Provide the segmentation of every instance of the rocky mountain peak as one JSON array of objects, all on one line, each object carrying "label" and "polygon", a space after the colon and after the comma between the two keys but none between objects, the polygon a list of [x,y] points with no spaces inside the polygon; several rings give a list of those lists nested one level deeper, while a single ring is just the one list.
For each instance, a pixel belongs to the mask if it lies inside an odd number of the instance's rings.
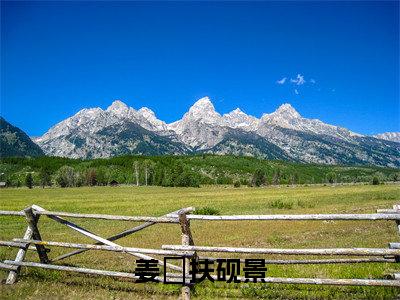
[{"label": "rocky mountain peak", "polygon": [[274,114],[284,116],[284,117],[292,119],[297,118],[301,118],[301,115],[295,110],[291,104],[287,103],[283,104],[272,114]]},{"label": "rocky mountain peak", "polygon": [[235,108],[237,109],[233,110],[229,113],[226,115],[245,115],[245,113],[239,108]]},{"label": "rocky mountain peak", "polygon": [[220,114],[216,112],[214,106],[210,100],[209,97],[203,97],[194,103],[189,110],[188,113],[185,114],[184,119],[201,120],[207,123],[213,123],[217,122],[221,118]]},{"label": "rocky mountain peak", "polygon": [[119,100],[114,100],[111,105],[108,107],[106,111],[108,112],[112,112],[116,114],[121,114],[125,113],[129,111],[129,107],[123,102]]},{"label": "rocky mountain peak", "polygon": [[139,109],[138,112],[147,119],[152,118],[150,119],[155,118],[155,113],[150,109],[146,107],[143,107]]},{"label": "rocky mountain peak", "polygon": [[212,103],[209,97],[206,96],[198,100],[193,104],[189,110],[189,112],[193,112],[193,113],[197,112],[208,111],[215,111],[214,105]]},{"label": "rocky mountain peak", "polygon": [[290,104],[286,103],[280,106],[277,110],[269,114],[264,114],[261,118],[262,123],[277,125],[283,127],[289,128],[296,129],[294,125],[293,127],[293,122],[298,122],[302,120],[301,116]]}]

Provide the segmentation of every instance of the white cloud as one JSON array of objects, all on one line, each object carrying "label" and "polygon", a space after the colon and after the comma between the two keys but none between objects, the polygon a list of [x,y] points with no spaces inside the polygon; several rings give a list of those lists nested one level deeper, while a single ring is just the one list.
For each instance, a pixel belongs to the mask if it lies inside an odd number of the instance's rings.
[{"label": "white cloud", "polygon": [[310,79],[310,83],[315,84],[316,82],[316,80],[312,78]]},{"label": "white cloud", "polygon": [[294,91],[296,95],[299,95],[299,92],[296,88]]},{"label": "white cloud", "polygon": [[296,75],[298,76],[294,79],[290,79],[291,82],[297,85],[302,85],[306,82],[303,75],[299,74]]},{"label": "white cloud", "polygon": [[282,85],[286,82],[287,78],[288,77],[285,77],[280,80],[277,80],[276,83],[280,85]]}]

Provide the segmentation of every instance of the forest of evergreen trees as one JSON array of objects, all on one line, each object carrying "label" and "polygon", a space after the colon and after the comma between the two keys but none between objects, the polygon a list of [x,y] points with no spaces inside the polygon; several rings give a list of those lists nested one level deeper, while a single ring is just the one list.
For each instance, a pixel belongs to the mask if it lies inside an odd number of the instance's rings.
[{"label": "forest of evergreen trees", "polygon": [[197,155],[195,156],[123,156],[104,159],[83,160],[54,157],[22,158],[4,158],[0,160],[0,181],[6,182],[6,186],[11,187],[32,186],[52,186],[69,187],[124,184],[186,187],[197,187],[201,185],[218,184],[232,184],[236,187],[243,185],[252,186],[275,185],[339,183],[366,182],[377,184],[386,181],[400,181],[400,170],[396,169],[358,166],[334,166],[310,164],[302,164],[279,161],[271,161],[248,157],[205,155]]}]

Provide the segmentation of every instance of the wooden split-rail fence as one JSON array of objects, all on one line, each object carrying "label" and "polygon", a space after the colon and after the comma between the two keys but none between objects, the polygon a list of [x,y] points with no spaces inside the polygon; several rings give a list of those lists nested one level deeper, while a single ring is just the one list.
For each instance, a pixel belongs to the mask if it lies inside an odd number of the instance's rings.
[{"label": "wooden split-rail fence", "polygon": [[[38,205],[33,205],[21,211],[0,211],[0,216],[15,216],[25,218],[28,225],[23,238],[16,238],[11,241],[0,241],[0,246],[19,248],[16,257],[12,260],[6,260],[0,263],[0,268],[10,270],[4,283],[11,284],[16,282],[21,267],[30,267],[97,275],[125,278],[135,281],[139,278],[133,273],[93,269],[61,265],[57,262],[72,256],[91,250],[99,250],[125,253],[141,259],[156,259],[159,265],[173,271],[165,274],[169,278],[167,282],[173,282],[182,283],[182,299],[190,299],[189,258],[207,258],[213,261],[216,257],[202,257],[197,253],[214,253],[255,254],[259,255],[264,254],[327,256],[349,256],[349,258],[307,259],[274,259],[266,260],[266,264],[317,264],[382,263],[400,263],[400,243],[393,242],[388,244],[388,248],[337,248],[315,249],[290,249],[196,246],[190,228],[190,220],[207,221],[241,221],[248,220],[267,221],[286,220],[290,221],[303,220],[387,220],[395,222],[400,233],[400,205],[396,205],[391,209],[380,209],[376,213],[364,214],[323,214],[289,215],[199,215],[190,214],[196,209],[190,207],[181,209],[159,217],[106,215],[102,214],[88,214],[48,211]],[[120,246],[115,241],[158,223],[166,223],[179,224],[181,229],[181,245],[164,245],[159,249],[150,249]],[[267,283],[298,284],[327,285],[378,286],[400,287],[400,272],[392,275],[391,279],[345,279],[266,277],[262,280]],[[39,219],[43,215],[79,233],[94,240],[95,244],[71,243],[42,240],[38,225]],[[77,218],[105,220],[144,222],[140,225],[106,238],[98,235],[64,218]],[[51,246],[76,249],[63,255],[50,259],[48,255]],[[186,258],[183,266],[167,263],[163,259],[154,257],[161,257],[169,256]],[[26,250],[36,250],[40,262],[25,261]],[[159,276],[154,279],[162,282],[163,278]],[[237,280],[244,281],[245,278],[238,276]],[[184,274],[186,279],[182,280]]]}]

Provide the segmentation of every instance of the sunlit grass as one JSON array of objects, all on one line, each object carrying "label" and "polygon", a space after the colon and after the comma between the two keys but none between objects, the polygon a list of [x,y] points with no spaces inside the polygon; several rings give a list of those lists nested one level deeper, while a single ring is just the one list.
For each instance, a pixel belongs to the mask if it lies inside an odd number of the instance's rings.
[{"label": "sunlit grass", "polygon": [[[206,186],[198,189],[192,188],[130,187],[130,186],[59,189],[0,189],[0,210],[19,210],[32,204],[37,204],[49,210],[106,214],[159,216],[183,207],[212,208],[222,214],[366,213],[370,213],[379,208],[389,208],[400,200],[400,190],[399,185],[361,186],[326,186],[294,187],[242,188]],[[354,247],[387,247],[387,243],[400,241],[394,222],[384,221],[328,221],[276,221],[210,222],[192,221],[191,227],[196,245],[291,248]],[[123,280],[35,269],[24,269],[17,285],[11,286],[0,285],[0,297],[11,299],[29,298],[96,299],[116,298],[120,299],[167,298],[176,299],[179,294],[179,287],[153,284],[136,284]],[[400,292],[393,288],[371,287],[343,287],[264,284],[220,284],[202,283],[192,291],[199,299],[230,298],[338,298],[393,298]],[[396,264],[313,265],[270,265],[267,276],[294,277],[349,278],[382,278],[400,269]],[[117,241],[122,245],[137,247],[160,247],[164,244],[180,244],[180,227],[175,224],[159,224]],[[67,259],[64,263],[92,268],[117,270],[131,272],[134,268],[134,257],[123,253],[98,252],[87,252]],[[39,222],[43,239],[48,240],[92,243],[92,241],[43,216]],[[83,219],[74,219],[76,223],[104,237],[111,235],[140,223]],[[26,227],[24,220],[13,217],[2,217],[0,239],[7,240],[22,236]],[[13,258],[17,250],[1,248],[0,260]],[[49,256],[54,257],[69,250],[53,247]],[[37,261],[35,253],[30,251],[27,259]],[[269,256],[265,258],[281,258],[282,256]],[[6,276],[6,272],[1,272],[2,277]]]}]

